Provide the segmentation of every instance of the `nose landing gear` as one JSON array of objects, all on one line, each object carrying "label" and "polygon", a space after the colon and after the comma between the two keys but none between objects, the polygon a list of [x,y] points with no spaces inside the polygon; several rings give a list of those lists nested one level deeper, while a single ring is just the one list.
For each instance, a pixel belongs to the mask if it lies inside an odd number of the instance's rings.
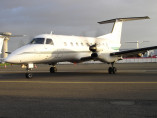
[{"label": "nose landing gear", "polygon": [[25,76],[27,79],[31,79],[33,76],[33,74],[28,72],[26,74],[25,72]]},{"label": "nose landing gear", "polygon": [[29,64],[25,66],[27,67],[26,68],[27,72],[26,71],[25,76],[27,79],[31,79],[33,76],[34,75],[30,72],[34,66],[33,64]]}]

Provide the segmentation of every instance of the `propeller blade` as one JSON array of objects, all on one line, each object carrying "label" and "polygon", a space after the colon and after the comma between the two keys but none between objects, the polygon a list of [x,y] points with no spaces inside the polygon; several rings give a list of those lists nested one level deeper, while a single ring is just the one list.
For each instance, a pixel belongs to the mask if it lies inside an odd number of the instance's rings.
[{"label": "propeller blade", "polygon": [[90,51],[95,52],[97,51],[97,44],[95,42],[95,44],[90,46],[89,49]]}]

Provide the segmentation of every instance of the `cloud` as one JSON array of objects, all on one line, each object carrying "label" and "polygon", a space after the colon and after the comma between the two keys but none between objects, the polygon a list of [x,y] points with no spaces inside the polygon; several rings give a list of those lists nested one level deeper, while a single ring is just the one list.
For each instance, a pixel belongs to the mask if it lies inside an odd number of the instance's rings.
[{"label": "cloud", "polygon": [[[52,30],[56,33],[59,34],[76,35],[80,35],[85,34],[89,36],[93,36],[98,35],[102,33],[106,33],[112,29],[112,24],[100,26],[96,21],[106,20],[118,17],[145,16],[147,15],[151,17],[151,20],[145,21],[137,21],[124,23],[123,29],[122,40],[124,41],[129,40],[127,41],[136,40],[148,40],[155,41],[156,36],[157,32],[157,22],[156,24],[157,16],[156,17],[157,12],[156,7],[157,1],[151,0],[129,0],[131,1],[125,0],[99,0],[97,1],[85,0],[33,0],[29,1],[27,0],[1,0],[0,9],[0,31],[9,31],[15,34],[26,34],[32,37],[38,34],[48,32]],[[10,43],[14,43],[14,42],[10,40]]]}]

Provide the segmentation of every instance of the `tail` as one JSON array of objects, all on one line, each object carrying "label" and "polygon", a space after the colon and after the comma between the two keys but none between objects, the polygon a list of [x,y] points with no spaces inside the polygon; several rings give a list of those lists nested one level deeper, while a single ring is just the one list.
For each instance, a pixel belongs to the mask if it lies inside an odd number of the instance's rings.
[{"label": "tail", "polygon": [[10,38],[11,37],[22,37],[27,35],[12,35],[12,33],[8,32],[0,32],[0,55],[1,53],[2,47],[3,45],[3,50],[2,57],[5,58],[9,55],[5,52],[8,52],[8,41]]},{"label": "tail", "polygon": [[121,37],[122,27],[122,23],[125,21],[139,20],[146,19],[151,19],[147,16],[143,17],[136,17],[122,18],[118,18],[105,21],[97,22],[100,24],[114,23],[112,30],[112,32],[108,34],[101,36],[97,37],[99,38],[102,38],[109,39],[116,43],[119,43],[120,44]]},{"label": "tail", "polygon": [[4,39],[5,38],[0,36],[0,55],[2,52],[2,48]]}]

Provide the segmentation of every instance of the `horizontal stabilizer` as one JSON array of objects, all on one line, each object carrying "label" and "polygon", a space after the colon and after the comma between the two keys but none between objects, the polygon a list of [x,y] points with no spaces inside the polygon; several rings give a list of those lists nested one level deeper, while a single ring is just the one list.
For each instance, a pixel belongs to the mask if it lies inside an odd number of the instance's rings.
[{"label": "horizontal stabilizer", "polygon": [[109,20],[98,22],[100,24],[113,23],[117,21],[123,21],[121,22],[126,21],[138,20],[147,19],[151,19],[147,16],[143,16],[145,17],[135,17],[121,18],[117,18]]}]

